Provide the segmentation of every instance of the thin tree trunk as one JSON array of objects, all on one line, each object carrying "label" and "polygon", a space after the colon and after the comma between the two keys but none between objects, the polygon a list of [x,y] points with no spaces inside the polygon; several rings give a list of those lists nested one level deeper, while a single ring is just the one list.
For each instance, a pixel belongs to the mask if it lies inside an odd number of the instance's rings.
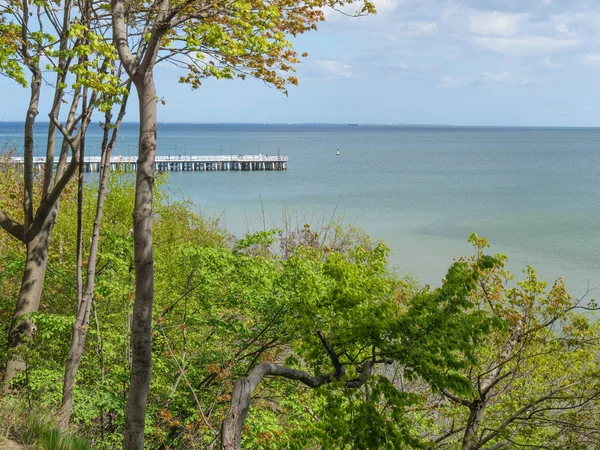
[{"label": "thin tree trunk", "polygon": [[152,208],[157,129],[157,101],[153,74],[153,70],[163,37],[168,32],[170,24],[167,20],[170,10],[170,0],[160,0],[155,3],[157,12],[147,42],[139,50],[137,56],[133,55],[129,46],[124,0],[111,0],[113,37],[121,63],[135,84],[139,100],[140,122],[139,148],[134,212],[133,217],[136,290],[133,312],[131,345],[132,361],[129,390],[125,415],[124,450],[142,450],[144,446],[144,428],[147,399],[150,385],[151,367],[151,344],[152,310],[154,290],[154,275],[152,245]]},{"label": "thin tree trunk", "polygon": [[144,443],[144,429],[146,406],[150,383],[151,367],[151,333],[154,286],[154,276],[152,242],[152,211],[154,172],[154,164],[156,149],[156,135],[157,118],[156,93],[151,71],[143,79],[137,80],[136,85],[139,99],[140,123],[139,151],[134,212],[134,245],[136,288],[132,326],[132,365],[128,397],[125,416],[124,450],[142,450]]},{"label": "thin tree trunk", "polygon": [[221,437],[221,450],[240,450],[241,446],[241,435],[244,423],[247,417],[249,407],[252,393],[254,388],[249,380],[244,378],[236,381],[234,385],[233,393],[229,412],[222,424]]},{"label": "thin tree trunk", "polygon": [[[41,299],[47,264],[48,250],[50,245],[51,235],[58,213],[60,196],[53,202],[47,202],[50,193],[42,202],[36,213],[36,218],[32,220],[26,219],[24,225],[24,235],[26,246],[26,264],[20,291],[8,336],[8,350],[15,349],[20,345],[24,337],[32,338],[35,333],[35,326],[29,317],[21,316],[37,312]],[[16,351],[12,351],[9,355],[3,381],[5,392],[10,390],[10,382],[18,373],[25,368],[24,363]],[[33,124],[26,123],[25,132],[25,142],[31,143],[26,146],[25,162],[29,159],[33,164],[33,134]],[[76,120],[75,114],[79,98],[77,93],[73,96],[72,105],[67,121],[67,129],[73,128]],[[59,161],[55,180],[66,174],[66,166]],[[34,183],[26,176],[23,189],[27,192]],[[87,122],[82,122],[78,137],[84,134],[89,122],[89,117]],[[60,158],[66,163],[66,141],[62,141],[65,155]],[[44,205],[46,201],[47,215],[40,212]],[[28,119],[33,112],[33,103],[28,111]],[[42,224],[32,223],[40,218],[44,217]],[[78,162],[78,152],[74,157],[74,163]],[[27,211],[28,204],[24,201],[24,211]],[[77,139],[68,144],[73,145]],[[37,100],[34,109],[37,111]],[[38,89],[42,86],[38,82]],[[62,193],[63,185],[60,190]],[[37,97],[39,99],[39,90]]]},{"label": "thin tree trunk", "polygon": [[[84,306],[83,303],[84,296],[83,291],[83,205],[84,185],[85,181],[84,174],[85,142],[85,135],[83,135],[79,143],[80,149],[80,156],[78,172],[77,220],[76,266],[76,279],[77,311],[76,320],[73,326],[73,333],[65,370],[63,385],[62,405],[58,415],[58,427],[64,430],[68,430],[72,406],[72,399],[75,376],[75,365],[78,365],[82,354],[85,340],[82,336],[87,332],[87,322],[81,322],[86,318],[81,316],[80,312]],[[84,90],[82,104],[82,122],[86,123],[87,97],[87,86]]]},{"label": "thin tree trunk", "polygon": [[[62,26],[63,31],[61,32],[57,29],[56,31],[60,33],[59,44],[59,49],[61,53],[58,60],[58,67],[55,85],[55,90],[53,103],[50,112],[50,117],[58,117],[61,109],[64,92],[65,83],[68,73],[68,66],[70,65],[71,57],[66,56],[68,47],[71,16],[72,0],[66,0],[64,4],[64,10]],[[54,169],[54,162],[56,139],[56,128],[51,121],[48,127],[46,150],[46,161],[44,169],[42,192],[42,197],[46,196],[50,190]]]},{"label": "thin tree trunk", "polygon": [[62,404],[59,416],[59,425],[64,429],[68,428],[72,409],[73,391],[76,374],[83,355],[89,326],[89,318],[95,284],[95,279],[100,231],[106,194],[106,189],[110,171],[110,158],[115,145],[118,131],[126,111],[128,96],[123,99],[110,142],[108,142],[108,138],[110,119],[110,113],[106,113],[105,131],[102,146],[102,155],[101,168],[96,206],[96,210],[88,259],[86,285],[78,304],[76,320],[73,326],[73,333],[64,375],[63,384]]},{"label": "thin tree trunk", "polygon": [[[103,344],[101,334],[100,327],[98,319],[97,310],[95,303],[92,303],[93,308],[94,320],[95,324],[98,343],[97,351],[99,363],[100,375],[100,389],[103,390],[105,382],[105,367],[103,351]],[[104,409],[100,404],[99,408],[100,412],[100,421],[101,437],[101,441],[104,441],[105,437]]]},{"label": "thin tree trunk", "polygon": [[[71,175],[63,177],[67,161],[69,142],[64,138],[58,166],[54,177],[55,183],[54,190],[49,193],[49,187],[53,178],[53,167],[56,127],[51,119],[46,152],[47,160],[43,178],[41,203],[38,209],[34,211],[33,189],[34,185],[33,159],[34,139],[34,125],[38,110],[42,79],[41,69],[29,53],[27,33],[29,32],[28,23],[30,15],[28,1],[23,1],[22,52],[26,64],[32,73],[30,104],[27,113],[24,132],[24,195],[23,206],[24,218],[22,238],[26,246],[26,265],[22,280],[21,287],[8,337],[8,350],[15,349],[20,345],[24,337],[32,338],[35,332],[35,326],[29,317],[22,317],[38,310],[41,299],[47,264],[48,251],[52,232],[58,213],[60,195]],[[61,55],[58,62],[59,70],[50,118],[55,120],[60,108],[64,94],[63,82],[72,58]],[[4,390],[8,392],[10,382],[25,365],[17,351],[10,351],[3,380]],[[71,0],[67,0],[64,7],[63,26],[60,32],[60,49],[64,50],[68,44],[70,21]],[[71,131],[76,121],[75,115],[81,90],[76,90],[72,100],[66,128]]]},{"label": "thin tree trunk", "polygon": [[41,73],[37,67],[32,76],[30,103],[26,115],[24,130],[24,195],[23,200],[24,222],[24,230],[27,231],[33,220],[33,194],[34,178],[33,163],[34,141],[34,127],[36,118],[39,112],[39,102],[42,78]]},{"label": "thin tree trunk", "polygon": [[521,338],[525,324],[523,320],[521,319],[508,339],[505,343],[497,359],[492,364],[493,368],[477,382],[478,393],[478,399],[469,403],[469,408],[470,412],[462,442],[461,450],[476,450],[480,449],[482,445],[478,436],[481,423],[490,399],[490,392],[502,379],[501,375],[506,366],[506,362],[510,360],[517,344]]}]

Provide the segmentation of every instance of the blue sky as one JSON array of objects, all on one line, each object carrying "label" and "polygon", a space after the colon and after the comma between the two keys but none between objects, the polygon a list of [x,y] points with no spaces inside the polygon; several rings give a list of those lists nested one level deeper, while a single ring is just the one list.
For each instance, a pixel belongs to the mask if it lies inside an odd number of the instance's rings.
[{"label": "blue sky", "polygon": [[[377,0],[378,16],[351,19],[333,11],[327,13],[328,21],[319,26],[319,30],[294,40],[298,52],[308,51],[309,56],[298,69],[299,87],[291,87],[288,98],[258,80],[208,81],[196,92],[176,82],[180,74],[172,65],[157,68],[157,88],[167,104],[159,107],[159,121],[177,122],[337,122],[523,126],[600,126],[600,1],[584,0]],[[3,78],[0,82],[0,120],[23,120],[28,92]],[[136,121],[136,106],[130,105],[127,121]],[[45,120],[44,102],[39,120]]]}]

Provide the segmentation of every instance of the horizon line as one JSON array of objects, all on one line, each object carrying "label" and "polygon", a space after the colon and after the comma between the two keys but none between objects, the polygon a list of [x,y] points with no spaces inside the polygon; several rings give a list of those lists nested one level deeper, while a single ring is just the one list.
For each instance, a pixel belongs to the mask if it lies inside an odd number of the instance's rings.
[{"label": "horizon line", "polygon": [[[593,126],[575,125],[478,125],[458,124],[420,123],[389,123],[367,122],[203,122],[169,121],[158,121],[157,124],[168,125],[250,125],[265,126],[272,125],[293,126],[314,125],[337,126],[371,126],[392,127],[439,128],[539,128],[584,129],[599,129],[600,125]],[[5,123],[13,123],[24,124],[24,121],[16,120],[0,120],[0,124]],[[128,125],[139,124],[139,121],[125,121],[121,122]],[[39,124],[49,124],[49,121],[35,121]]]}]

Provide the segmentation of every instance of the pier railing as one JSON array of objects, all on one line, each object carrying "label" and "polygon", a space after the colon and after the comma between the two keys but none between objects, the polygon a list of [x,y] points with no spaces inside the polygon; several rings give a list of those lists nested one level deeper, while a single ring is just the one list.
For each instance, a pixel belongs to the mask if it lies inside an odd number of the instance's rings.
[{"label": "pier railing", "polygon": [[[156,171],[176,172],[184,171],[274,171],[287,170],[288,156],[269,156],[260,154],[258,155],[182,156],[156,156],[154,166]],[[127,156],[113,156],[110,160],[110,170],[136,171],[137,167],[137,157]],[[101,156],[90,156],[84,158],[84,171],[89,172],[98,172],[101,167]],[[34,169],[41,169],[46,163],[46,157],[37,157],[33,159]],[[24,165],[24,157],[11,157],[8,162],[22,169]]]}]

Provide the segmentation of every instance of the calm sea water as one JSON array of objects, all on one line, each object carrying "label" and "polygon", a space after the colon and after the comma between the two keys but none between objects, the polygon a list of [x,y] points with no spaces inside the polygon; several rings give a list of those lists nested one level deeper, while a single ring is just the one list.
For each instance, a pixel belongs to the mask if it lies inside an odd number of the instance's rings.
[{"label": "calm sea water", "polygon": [[[544,279],[550,280],[563,275],[571,292],[579,296],[589,285],[600,287],[600,129],[456,128],[325,125],[222,125],[160,124],[159,129],[159,155],[277,154],[277,147],[290,158],[287,172],[225,172],[172,174],[168,183],[172,192],[192,199],[203,214],[220,217],[232,232],[263,228],[263,212],[267,227],[281,225],[283,208],[297,213],[299,222],[328,220],[334,214],[363,228],[375,238],[383,239],[392,250],[391,263],[401,274],[411,273],[424,283],[438,286],[453,259],[472,251],[466,240],[472,231],[486,237],[492,244],[492,251],[509,254],[511,268],[518,276],[527,264],[533,265]],[[135,155],[137,125],[127,123],[122,129],[115,155]],[[22,124],[0,122],[0,141],[19,147]],[[101,132],[95,125],[87,137],[88,154],[97,153]],[[42,152],[45,126],[37,128],[40,157]]]}]

